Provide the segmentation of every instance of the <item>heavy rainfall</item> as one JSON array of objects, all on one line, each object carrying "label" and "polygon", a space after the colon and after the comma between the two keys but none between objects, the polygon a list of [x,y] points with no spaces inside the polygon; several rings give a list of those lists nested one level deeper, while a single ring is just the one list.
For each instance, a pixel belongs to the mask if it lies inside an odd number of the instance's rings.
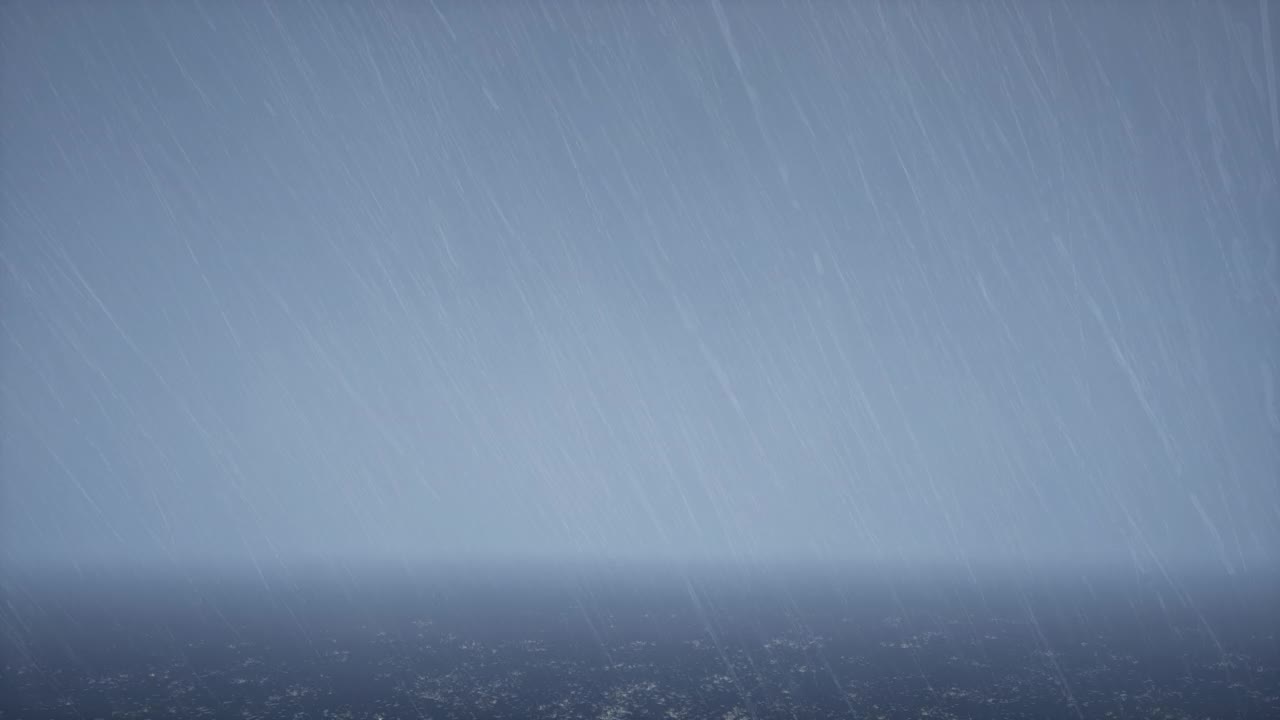
[{"label": "heavy rainfall", "polygon": [[117,2],[11,0],[0,5],[0,718],[359,718],[1280,717],[1280,8],[1268,0],[734,2],[285,1]]}]

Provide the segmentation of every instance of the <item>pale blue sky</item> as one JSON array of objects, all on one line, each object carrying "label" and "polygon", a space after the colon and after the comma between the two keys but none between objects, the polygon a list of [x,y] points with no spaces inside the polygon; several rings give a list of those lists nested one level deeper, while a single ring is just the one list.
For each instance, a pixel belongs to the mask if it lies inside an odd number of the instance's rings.
[{"label": "pale blue sky", "polygon": [[422,557],[523,554],[688,557],[1205,561],[1230,569],[1275,560],[1280,541],[1280,347],[1280,129],[1276,115],[1275,9],[1256,2],[514,3],[7,2],[2,9],[0,156],[3,557],[14,562],[247,559],[351,555]]}]

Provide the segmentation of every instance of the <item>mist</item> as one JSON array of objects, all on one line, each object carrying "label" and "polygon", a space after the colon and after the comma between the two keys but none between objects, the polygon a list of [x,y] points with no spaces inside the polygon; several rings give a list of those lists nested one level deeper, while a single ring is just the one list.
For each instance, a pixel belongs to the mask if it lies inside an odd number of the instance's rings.
[{"label": "mist", "polygon": [[1275,564],[1280,543],[1280,321],[1280,150],[1273,7],[1266,3],[374,3],[5,3],[3,11],[0,219],[3,562],[11,566],[227,563],[262,567],[333,558],[392,563],[474,558],[769,562],[1192,565],[1233,573]]}]

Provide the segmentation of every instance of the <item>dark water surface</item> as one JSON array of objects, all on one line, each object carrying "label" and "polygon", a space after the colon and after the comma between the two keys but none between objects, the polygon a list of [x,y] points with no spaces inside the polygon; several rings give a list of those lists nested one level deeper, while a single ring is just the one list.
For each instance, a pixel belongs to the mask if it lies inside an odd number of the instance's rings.
[{"label": "dark water surface", "polygon": [[828,567],[755,568],[700,566],[492,564],[482,566],[379,569],[321,566],[271,574],[217,570],[9,573],[4,588],[0,718],[454,718],[1191,717],[1280,718],[1280,585],[1274,572],[1141,574],[1128,570],[978,571],[935,568],[893,571]]}]

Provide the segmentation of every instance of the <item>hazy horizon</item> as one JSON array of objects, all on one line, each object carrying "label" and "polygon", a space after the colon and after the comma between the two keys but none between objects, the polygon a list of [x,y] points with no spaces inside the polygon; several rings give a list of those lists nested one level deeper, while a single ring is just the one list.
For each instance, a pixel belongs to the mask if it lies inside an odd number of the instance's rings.
[{"label": "hazy horizon", "polygon": [[1266,2],[474,3],[4,3],[0,15],[0,566],[283,564],[330,558],[417,562],[425,558],[636,558],[652,561],[1106,564],[1248,570],[1280,559],[1280,145],[1274,31],[1280,12]]}]

